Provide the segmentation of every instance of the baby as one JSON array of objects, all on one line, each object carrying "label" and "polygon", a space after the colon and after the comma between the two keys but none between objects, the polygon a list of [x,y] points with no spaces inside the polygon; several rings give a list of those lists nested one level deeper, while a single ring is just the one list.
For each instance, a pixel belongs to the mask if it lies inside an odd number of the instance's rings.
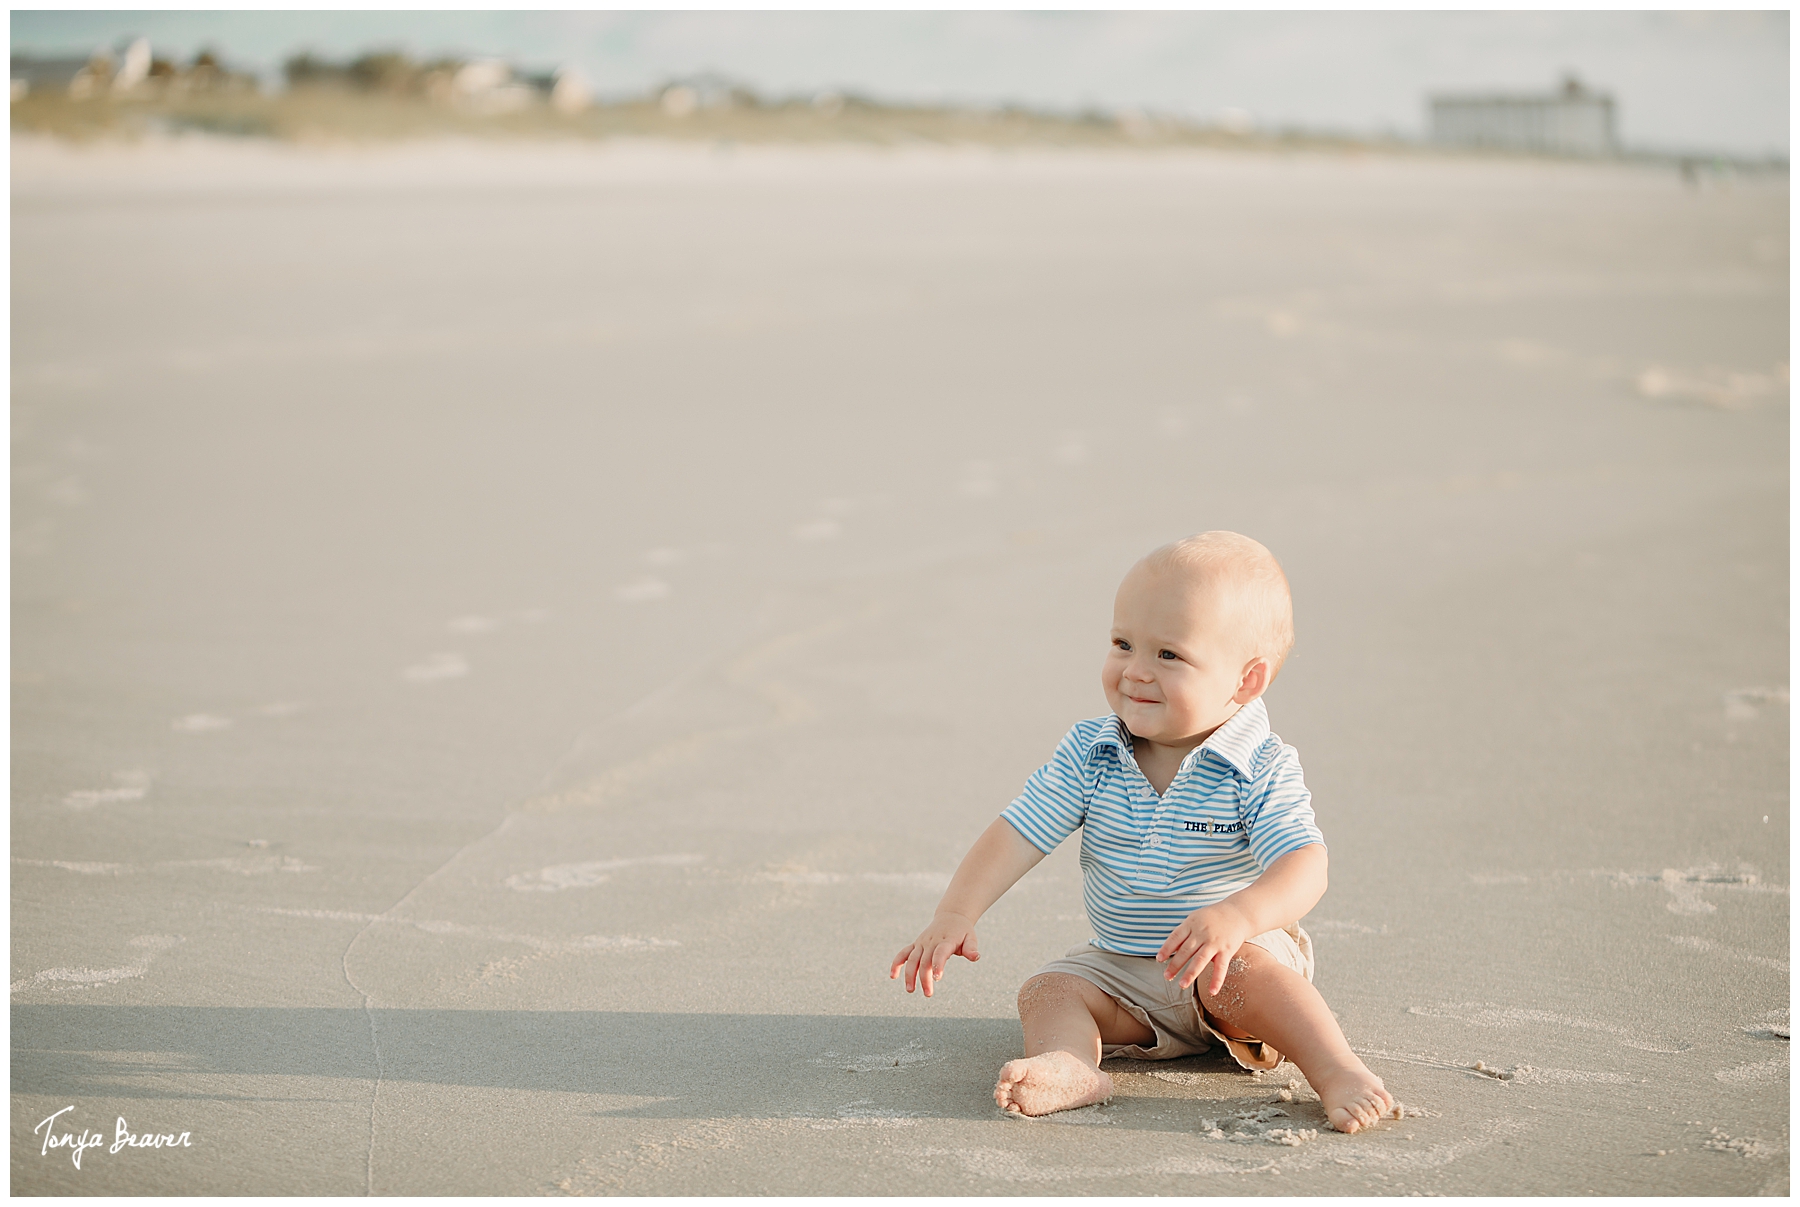
[{"label": "baby", "polygon": [[1079,826],[1087,915],[1098,936],[1037,971],[1018,993],[1026,1056],[1003,1066],[993,1094],[1006,1111],[1035,1116],[1106,1100],[1114,1090],[1102,1056],[1168,1060],[1222,1043],[1244,1069],[1271,1069],[1290,1058],[1310,1082],[1335,1129],[1352,1133],[1398,1111],[1381,1082],[1351,1050],[1313,980],[1312,942],[1297,922],[1320,900],[1327,886],[1327,857],[1295,750],[1271,733],[1263,697],[1292,645],[1292,612],[1286,578],[1266,547],[1240,534],[1214,530],[1157,549],[1131,568],[1118,590],[1102,685],[1114,715],[1079,722],[963,859],[929,926],[895,958],[889,974],[930,996],[951,955],[979,959],[975,923],[1007,889]]}]

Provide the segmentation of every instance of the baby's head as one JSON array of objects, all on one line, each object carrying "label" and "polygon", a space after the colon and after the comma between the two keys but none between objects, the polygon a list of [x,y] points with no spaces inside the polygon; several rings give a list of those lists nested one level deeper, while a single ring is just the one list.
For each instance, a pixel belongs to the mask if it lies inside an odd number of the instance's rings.
[{"label": "baby's head", "polygon": [[1176,743],[1201,740],[1243,706],[1261,695],[1272,682],[1293,643],[1291,601],[1285,576],[1272,554],[1260,543],[1236,533],[1212,530],[1156,549],[1130,569],[1117,593],[1111,647],[1101,674],[1108,701],[1134,735],[1153,741]]}]

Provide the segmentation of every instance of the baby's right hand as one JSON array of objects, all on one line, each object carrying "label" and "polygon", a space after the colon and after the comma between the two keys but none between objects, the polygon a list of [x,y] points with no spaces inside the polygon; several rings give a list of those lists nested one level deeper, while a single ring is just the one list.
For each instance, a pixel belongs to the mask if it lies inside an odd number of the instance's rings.
[{"label": "baby's right hand", "polygon": [[926,997],[932,997],[934,982],[942,979],[950,955],[960,955],[971,961],[979,960],[979,955],[973,921],[958,914],[939,912],[916,940],[897,955],[890,970],[890,979],[894,979],[905,968],[905,991],[912,993],[916,984],[922,987]]}]

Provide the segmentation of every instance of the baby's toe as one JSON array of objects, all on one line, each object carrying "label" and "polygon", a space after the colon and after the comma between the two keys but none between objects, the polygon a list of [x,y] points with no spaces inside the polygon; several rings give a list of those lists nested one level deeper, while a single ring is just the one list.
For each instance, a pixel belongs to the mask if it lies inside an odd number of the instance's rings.
[{"label": "baby's toe", "polygon": [[1012,1101],[1013,1091],[1022,1079],[1022,1071],[1017,1068],[1018,1062],[1010,1062],[1001,1068],[994,1092],[995,1101],[1001,1108],[1017,1112],[1020,1108]]}]

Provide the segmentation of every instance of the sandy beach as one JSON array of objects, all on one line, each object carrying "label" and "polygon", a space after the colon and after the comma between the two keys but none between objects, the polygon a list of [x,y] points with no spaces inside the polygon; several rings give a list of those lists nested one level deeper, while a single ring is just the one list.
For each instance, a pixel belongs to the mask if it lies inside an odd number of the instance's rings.
[{"label": "sandy beach", "polygon": [[[356,149],[190,139],[82,147],[15,136],[12,153],[12,1192],[20,1194],[1786,1194],[1788,1190],[1788,194],[1786,176],[1683,180],[1657,166],[1342,154],[454,143]],[[1031,1122],[1002,1117],[989,1092],[1021,1041],[1013,995],[1034,968],[1089,936],[1071,841],[983,919],[982,951],[927,1002],[885,979],[966,850],[1075,720],[1105,712],[1097,676],[1118,577],[1159,542],[1213,527],[1245,531],[1275,551],[1293,584],[1298,644],[1267,701],[1275,731],[1299,749],[1331,856],[1331,889],[1311,917],[1321,987],[1351,1042],[1412,1113],[1355,1137],[1333,1133],[1293,1067],[1253,1078],[1219,1056],[1115,1064],[1112,1102]],[[178,1142],[112,1151],[117,1127]],[[44,1137],[101,1133],[79,1156]]]}]

